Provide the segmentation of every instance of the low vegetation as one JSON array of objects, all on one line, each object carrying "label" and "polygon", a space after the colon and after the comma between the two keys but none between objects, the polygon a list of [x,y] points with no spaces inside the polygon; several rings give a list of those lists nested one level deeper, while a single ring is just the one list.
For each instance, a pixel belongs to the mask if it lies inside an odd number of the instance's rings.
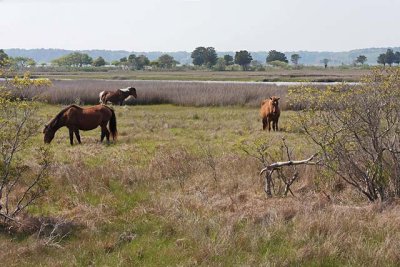
[{"label": "low vegetation", "polygon": [[322,69],[318,67],[310,67],[299,69],[281,69],[273,67],[266,67],[264,71],[219,71],[197,70],[188,70],[178,69],[174,71],[125,71],[107,68],[100,68],[94,69],[88,68],[74,69],[52,68],[45,68],[39,67],[31,70],[34,77],[48,77],[54,79],[95,79],[118,80],[170,80],[191,81],[243,81],[266,82],[288,82],[292,81],[297,82],[305,81],[314,82],[357,82],[365,75],[369,73],[369,68],[364,68],[354,69],[345,67]]}]

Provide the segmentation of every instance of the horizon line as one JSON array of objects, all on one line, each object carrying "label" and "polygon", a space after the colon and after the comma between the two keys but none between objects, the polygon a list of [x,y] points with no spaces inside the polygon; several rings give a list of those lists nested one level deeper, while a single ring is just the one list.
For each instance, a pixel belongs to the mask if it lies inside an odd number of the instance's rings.
[{"label": "horizon line", "polygon": [[[117,52],[140,53],[174,53],[185,52],[189,53],[192,51],[187,50],[165,51],[158,50],[146,51],[140,51],[121,49],[103,49],[99,48],[83,49],[77,49],[55,48],[20,48],[14,47],[12,48],[0,48],[6,50],[44,50],[55,50],[78,51],[106,51]],[[322,53],[327,52],[334,53],[349,52],[358,50],[375,49],[383,49],[400,48],[400,44],[399,46],[372,47],[358,48],[338,51],[322,50],[300,50],[284,51],[284,53],[303,52],[311,52]],[[216,50],[216,52],[234,52],[242,50],[246,50],[250,52],[258,53],[265,52],[267,53],[272,50],[280,51],[276,49],[266,50],[254,50],[240,49],[238,50]],[[206,47],[208,46],[203,46]]]}]

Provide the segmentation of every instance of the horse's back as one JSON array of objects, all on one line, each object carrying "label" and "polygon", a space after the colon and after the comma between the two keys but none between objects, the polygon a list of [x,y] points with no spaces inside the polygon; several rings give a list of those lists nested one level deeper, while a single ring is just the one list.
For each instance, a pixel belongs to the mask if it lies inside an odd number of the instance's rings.
[{"label": "horse's back", "polygon": [[80,106],[71,106],[66,113],[67,119],[67,124],[75,126],[82,130],[90,130],[94,129],[100,125],[108,122],[112,115],[112,111],[107,107],[103,105],[98,105],[90,107],[84,108],[79,107]]}]

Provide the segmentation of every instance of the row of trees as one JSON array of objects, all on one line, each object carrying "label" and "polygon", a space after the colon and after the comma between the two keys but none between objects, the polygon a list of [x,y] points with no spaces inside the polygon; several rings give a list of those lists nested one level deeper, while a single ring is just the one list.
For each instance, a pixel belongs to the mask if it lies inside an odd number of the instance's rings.
[{"label": "row of trees", "polygon": [[141,55],[137,56],[134,54],[132,54],[127,57],[122,57],[119,61],[115,61],[111,62],[112,65],[119,66],[130,69],[137,70],[141,70],[149,66],[154,67],[165,69],[170,69],[176,66],[179,62],[175,60],[171,55],[165,54],[162,55],[157,59],[153,61],[150,61],[145,55]]},{"label": "row of trees", "polygon": [[[216,67],[216,69],[222,69],[222,67],[237,64],[241,66],[243,70],[247,70],[253,61],[251,54],[246,50],[242,50],[235,52],[234,58],[228,54],[224,56],[219,58],[216,53],[215,48],[211,47],[197,47],[191,54],[192,61],[193,65],[198,66],[204,66],[208,68]],[[288,60],[285,54],[281,52],[274,50],[270,50],[266,59],[266,63],[274,66],[278,66],[283,63],[287,64]],[[301,57],[297,54],[293,54],[291,57],[291,62],[296,66],[297,66]],[[262,64],[258,62],[254,62],[255,65]]]},{"label": "row of trees", "polygon": [[385,66],[387,63],[390,67],[394,63],[399,65],[400,63],[400,52],[398,51],[395,52],[391,49],[387,49],[386,53],[383,53],[378,56],[377,63],[381,64]]},{"label": "row of trees", "polygon": [[[166,69],[170,69],[179,64],[173,57],[167,54],[161,55],[157,60],[151,61],[145,55],[141,55],[137,56],[134,54],[132,54],[127,57],[124,57],[118,60],[111,62],[111,65],[118,66],[128,69],[136,70],[140,70],[144,69],[148,66],[156,67]],[[92,66],[99,67],[104,66],[108,64],[101,56],[93,60],[89,55],[84,53],[74,52],[56,59],[52,61],[52,64],[59,66],[77,67],[88,66]]]}]

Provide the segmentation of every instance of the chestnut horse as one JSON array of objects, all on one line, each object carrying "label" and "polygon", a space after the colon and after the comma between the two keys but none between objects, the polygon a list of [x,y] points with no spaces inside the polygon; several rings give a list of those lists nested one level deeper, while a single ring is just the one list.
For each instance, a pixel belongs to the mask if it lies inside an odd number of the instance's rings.
[{"label": "chestnut horse", "polygon": [[272,121],[272,126],[274,131],[278,131],[278,124],[280,113],[279,105],[278,100],[281,98],[273,96],[268,99],[265,99],[261,104],[260,115],[262,119],[263,126],[263,130],[265,130],[268,124],[268,129],[270,132],[271,128],[271,123]]},{"label": "chestnut horse", "polygon": [[[76,105],[70,105],[62,110],[46,125],[43,131],[44,135],[44,143],[50,143],[53,139],[57,130],[64,126],[66,126],[69,130],[70,144],[73,145],[73,135],[74,133],[80,145],[81,142],[79,130],[85,131],[94,129],[100,126],[101,128],[101,143],[106,136],[107,142],[109,142],[110,132],[114,141],[116,140],[117,134],[117,124],[114,110],[104,105],[98,105],[86,108],[82,108]],[[107,128],[107,123],[109,123],[109,131]]]},{"label": "chestnut horse", "polygon": [[100,92],[99,96],[100,100],[100,103],[105,104],[107,104],[107,102],[110,102],[114,104],[118,104],[121,106],[125,99],[129,97],[132,97],[137,98],[136,89],[133,87],[129,87],[124,89],[119,89],[114,92],[108,91],[104,91]]}]

